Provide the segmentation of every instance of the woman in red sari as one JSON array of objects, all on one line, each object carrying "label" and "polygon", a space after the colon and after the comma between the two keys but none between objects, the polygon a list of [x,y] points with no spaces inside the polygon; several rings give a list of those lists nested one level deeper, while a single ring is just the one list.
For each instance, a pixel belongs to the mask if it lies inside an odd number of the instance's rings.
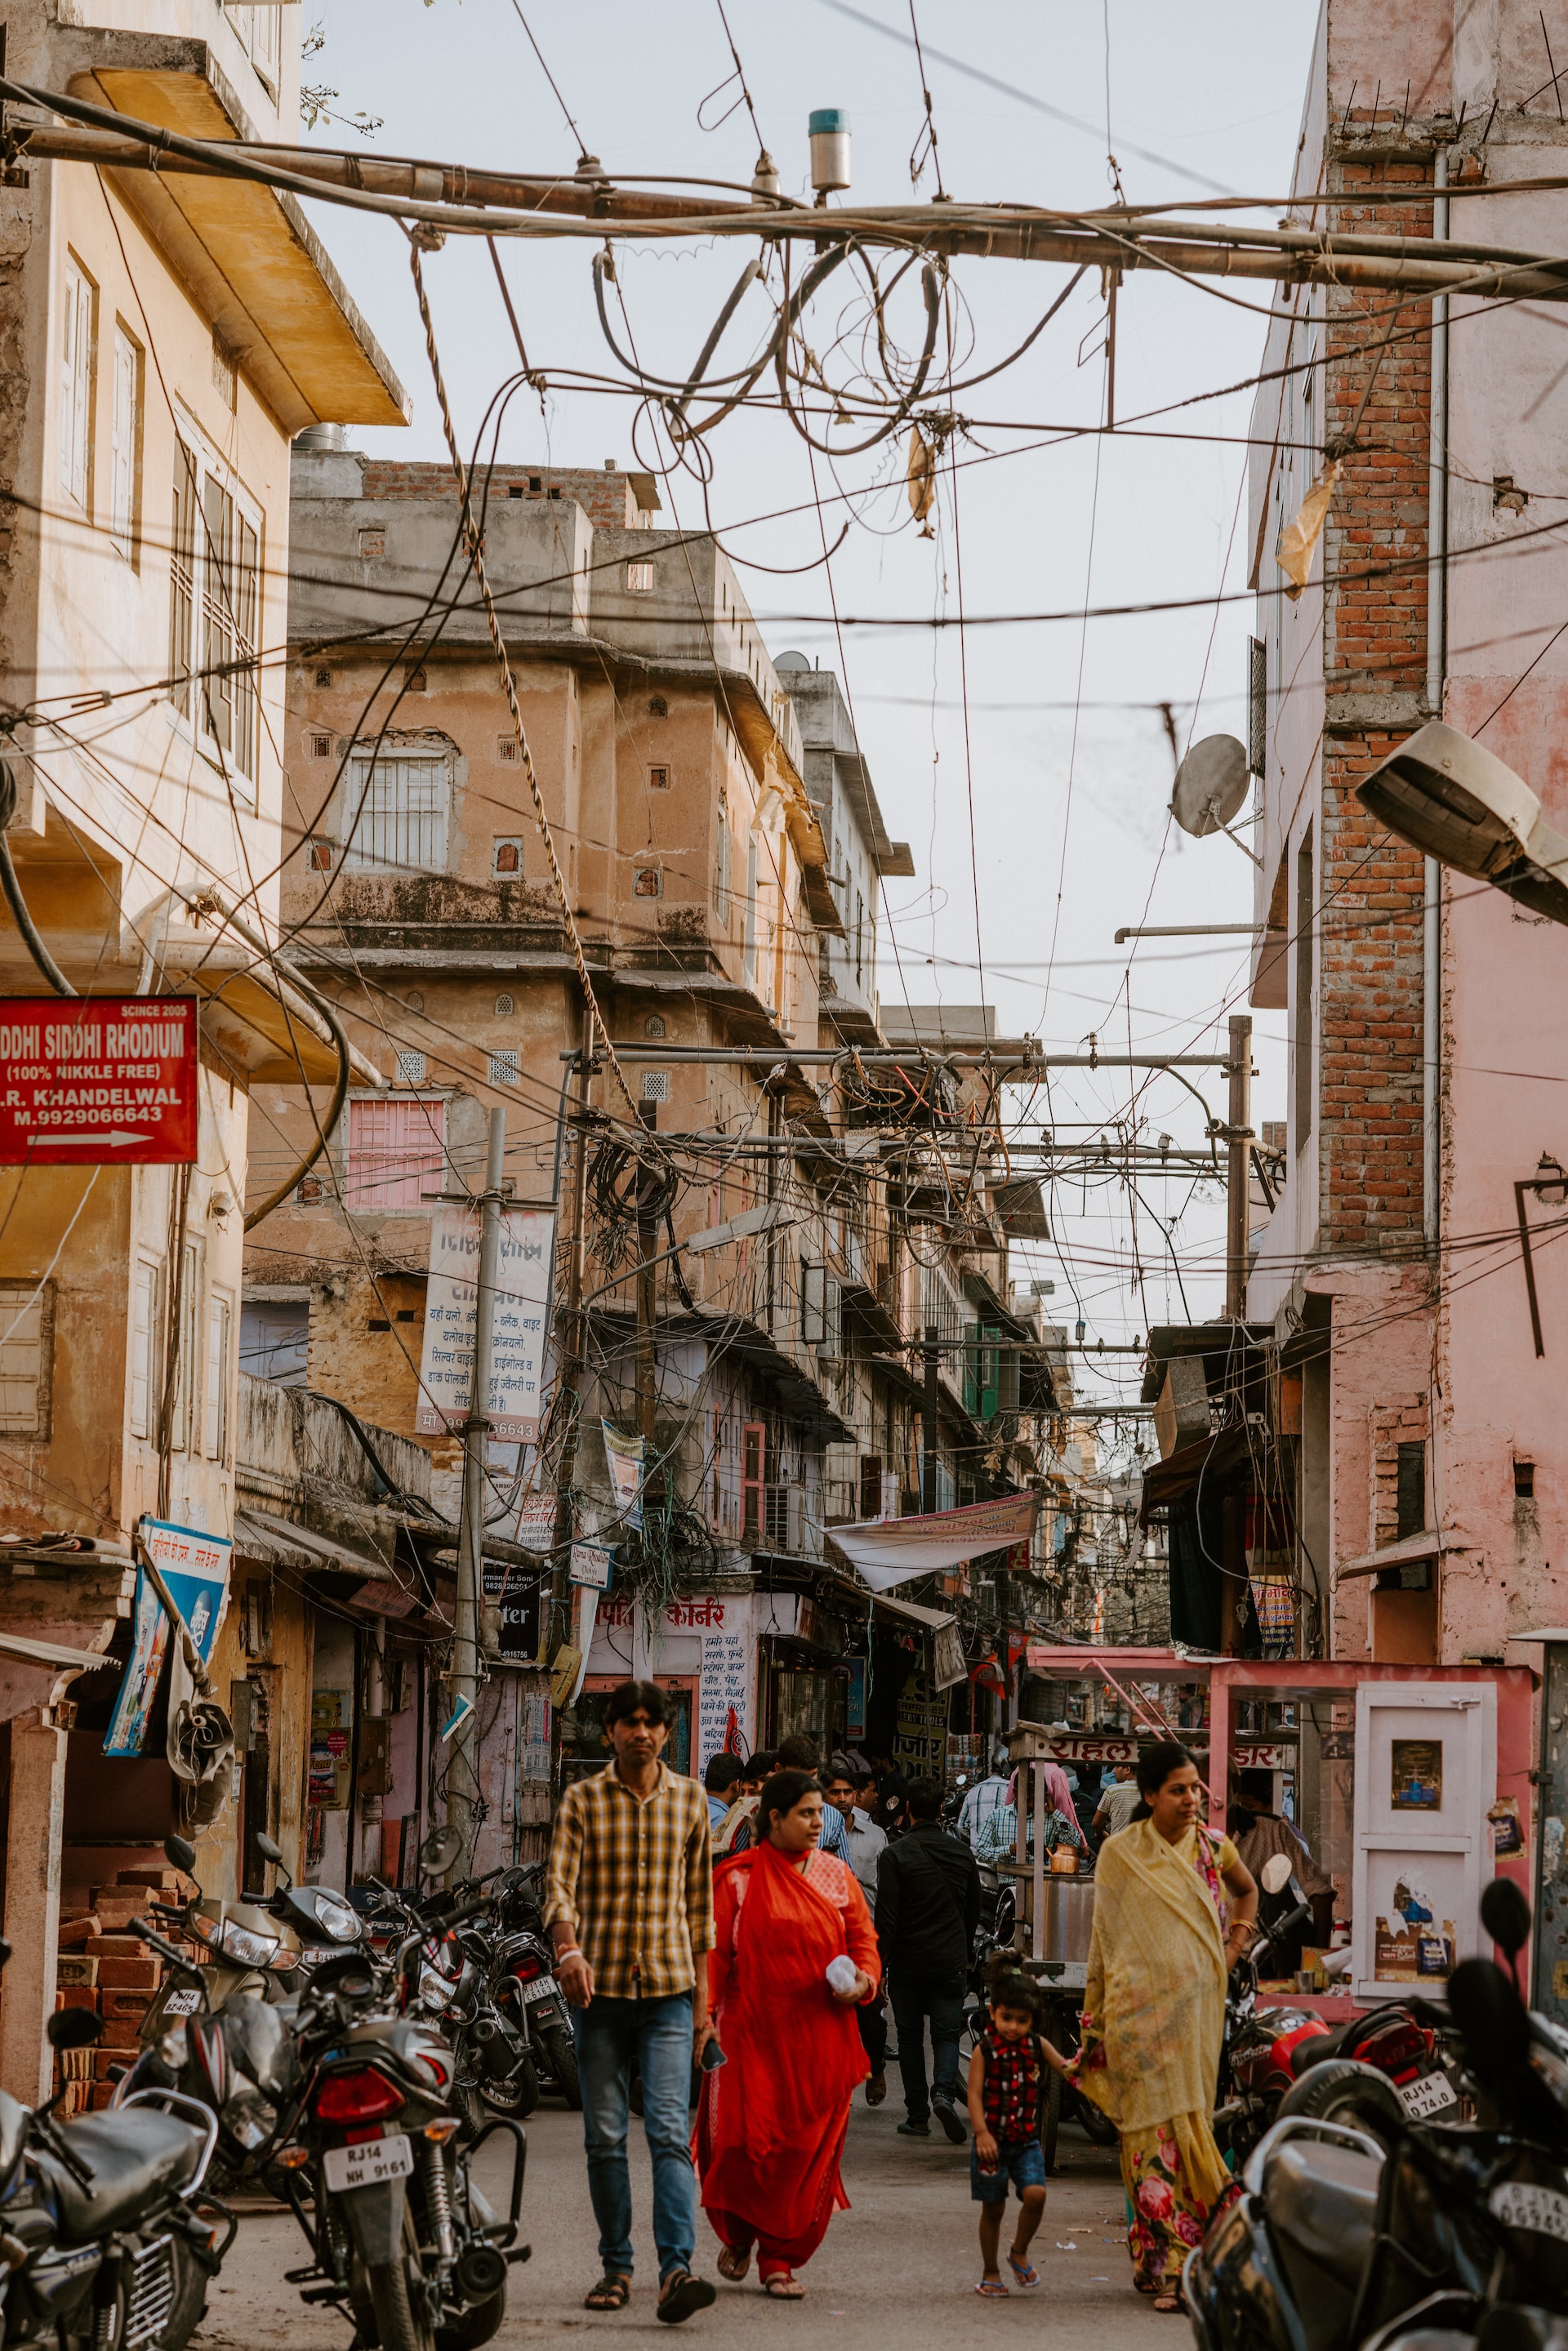
[{"label": "woman in red sari", "polygon": [[[711,2011],[727,2062],[706,2074],[695,2143],[704,2206],[723,2244],[719,2273],[736,2283],[745,2276],[755,2243],[761,2285],[774,2299],[800,2299],[805,2290],[793,2273],[817,2252],[834,2210],[848,2207],[839,2168],[853,2088],[869,2072],[852,2009],[874,1994],[880,1971],[874,1932],[862,1892],[844,1863],[817,1848],[824,1801],[811,1774],[793,1769],[776,1773],[762,1789],[758,1814],[762,1841],[716,1867],[715,1881],[716,1945],[709,1956]],[[839,1959],[842,1989],[834,1989],[826,1971]]]}]

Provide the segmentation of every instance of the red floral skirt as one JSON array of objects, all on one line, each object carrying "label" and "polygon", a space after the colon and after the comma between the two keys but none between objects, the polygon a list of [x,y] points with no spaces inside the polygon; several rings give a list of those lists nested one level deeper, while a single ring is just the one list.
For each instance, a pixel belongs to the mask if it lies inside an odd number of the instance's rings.
[{"label": "red floral skirt", "polygon": [[1131,2212],[1127,2237],[1137,2287],[1147,2293],[1175,2292],[1186,2254],[1201,2241],[1216,2206],[1233,2183],[1217,2147],[1207,2115],[1193,2112],[1121,2134],[1121,2170]]}]

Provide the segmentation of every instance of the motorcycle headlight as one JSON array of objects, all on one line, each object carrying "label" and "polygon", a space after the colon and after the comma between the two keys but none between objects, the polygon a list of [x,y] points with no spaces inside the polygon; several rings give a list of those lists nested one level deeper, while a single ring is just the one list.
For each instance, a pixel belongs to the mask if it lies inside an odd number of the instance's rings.
[{"label": "motorcycle headlight", "polygon": [[350,1943],[358,1939],[360,1929],[358,1916],[351,1906],[319,1900],[316,1907],[317,1922],[324,1932],[336,1942]]},{"label": "motorcycle headlight", "polygon": [[187,2029],[183,2021],[175,2024],[162,2036],[157,2045],[160,2062],[175,2076],[183,2072],[188,2061],[189,2050]]},{"label": "motorcycle headlight", "polygon": [[280,1947],[278,1938],[261,1935],[232,1920],[226,1920],[212,1940],[225,1958],[249,1967],[267,1968]]},{"label": "motorcycle headlight", "polygon": [[428,1980],[420,1990],[420,2004],[431,2015],[440,2015],[447,2002],[446,1987]]}]

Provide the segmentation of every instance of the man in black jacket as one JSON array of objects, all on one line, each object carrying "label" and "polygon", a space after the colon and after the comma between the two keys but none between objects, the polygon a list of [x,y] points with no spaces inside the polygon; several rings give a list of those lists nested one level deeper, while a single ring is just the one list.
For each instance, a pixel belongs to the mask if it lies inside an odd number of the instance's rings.
[{"label": "man in black jacket", "polygon": [[[875,1921],[897,2034],[906,2117],[897,2127],[904,2136],[929,2137],[932,2110],[950,2142],[961,2145],[967,2135],[958,2114],[960,2039],[967,1974],[980,1913],[981,1886],[977,1864],[967,1845],[939,1827],[942,1786],[926,1779],[911,1783],[905,1797],[913,1825],[905,1835],[889,1845],[879,1858]],[[930,2018],[935,2078],[928,2093],[925,2059],[925,2019]]]}]

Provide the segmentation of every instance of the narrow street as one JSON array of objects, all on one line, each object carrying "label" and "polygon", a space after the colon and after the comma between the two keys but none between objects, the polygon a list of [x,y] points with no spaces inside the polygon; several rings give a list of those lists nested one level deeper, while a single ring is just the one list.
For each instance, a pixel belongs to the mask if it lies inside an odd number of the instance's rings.
[{"label": "narrow street", "polygon": [[[843,2170],[853,2209],[837,2217],[823,2249],[805,2274],[809,2296],[800,2306],[769,2305],[752,2279],[740,2289],[720,2284],[716,2308],[689,2323],[686,2339],[724,2335],[758,2344],[833,2344],[841,2351],[927,2346],[972,2323],[1002,2336],[1032,2335],[1048,2310],[1051,2327],[1110,2351],[1174,2332],[1134,2294],[1122,2231],[1122,2196],[1114,2152],[1093,2147],[1077,2130],[1067,2130],[1037,2246],[1041,2288],[978,2308],[973,2290],[978,2273],[975,2210],[968,2195],[967,2150],[898,2138],[902,2106],[894,2093],[875,2115],[856,2100]],[[581,2309],[582,2295],[596,2275],[595,2241],[583,2171],[580,2118],[550,2105],[531,2118],[524,2232],[535,2257],[512,2272],[510,2311],[497,2342],[553,2342],[583,2333],[643,2334],[652,2326],[653,2280],[648,2166],[635,2122],[632,2144],[637,2246],[650,2256],[626,2312],[599,2317]],[[302,2243],[291,2220],[267,2212],[247,2217],[210,2299],[207,2321],[193,2339],[197,2351],[258,2351],[258,2346],[288,2345],[291,2351],[346,2351],[350,2329],[334,2314],[302,2305],[282,2273],[303,2262]],[[712,2275],[715,2243],[701,2221],[698,2268]]]}]

